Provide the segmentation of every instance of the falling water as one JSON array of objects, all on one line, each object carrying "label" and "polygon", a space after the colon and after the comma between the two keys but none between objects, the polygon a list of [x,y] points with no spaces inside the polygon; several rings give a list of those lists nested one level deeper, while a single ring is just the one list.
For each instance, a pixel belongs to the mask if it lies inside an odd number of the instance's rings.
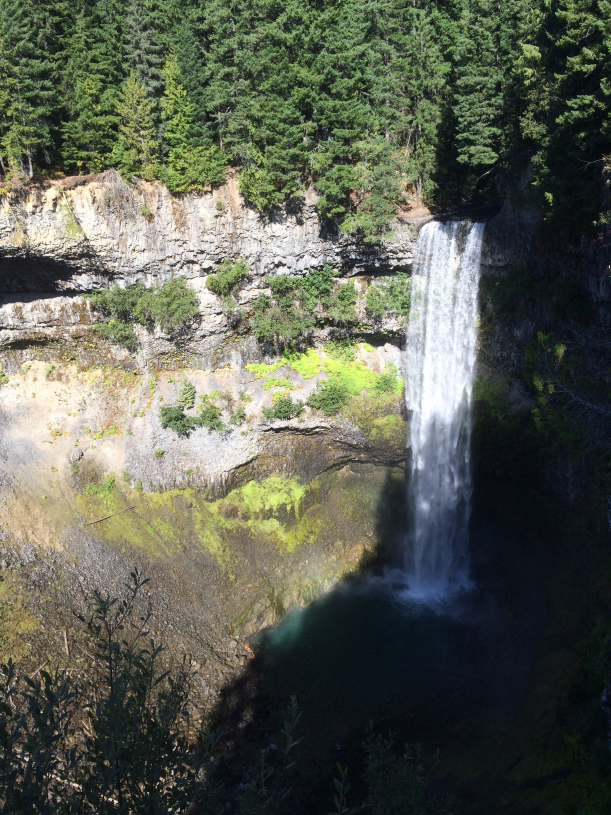
[{"label": "falling water", "polygon": [[419,235],[407,339],[407,407],[412,412],[410,438],[412,460],[409,492],[411,525],[404,555],[410,595],[442,597],[454,590],[468,586],[468,526],[472,488],[470,460],[471,402],[476,340],[477,302],[483,223],[431,222],[423,227]]}]

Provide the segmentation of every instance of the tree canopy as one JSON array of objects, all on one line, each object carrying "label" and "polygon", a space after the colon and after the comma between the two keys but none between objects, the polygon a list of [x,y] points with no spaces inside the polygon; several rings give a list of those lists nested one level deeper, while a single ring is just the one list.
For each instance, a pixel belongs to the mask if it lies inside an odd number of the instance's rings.
[{"label": "tree canopy", "polygon": [[499,200],[511,179],[530,177],[533,196],[552,214],[581,208],[589,220],[605,219],[611,136],[611,0],[441,0],[437,4],[419,0],[77,0],[73,3],[0,0],[0,172],[7,183],[24,182],[58,173],[87,173],[115,166],[126,178],[162,179],[176,195],[222,182],[227,166],[237,167],[240,189],[251,206],[263,211],[300,197],[308,184],[318,191],[320,216],[335,221],[341,229],[376,242],[408,195],[431,203]]}]

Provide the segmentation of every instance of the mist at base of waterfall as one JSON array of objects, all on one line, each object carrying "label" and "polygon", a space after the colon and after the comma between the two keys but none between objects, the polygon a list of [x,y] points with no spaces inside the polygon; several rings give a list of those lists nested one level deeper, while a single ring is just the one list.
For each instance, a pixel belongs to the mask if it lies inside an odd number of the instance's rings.
[{"label": "mist at base of waterfall", "polygon": [[[427,710],[440,695],[461,691],[463,709],[484,710],[518,704],[537,645],[542,614],[538,569],[525,541],[495,519],[477,519],[470,527],[473,556],[473,581],[470,589],[424,602],[408,593],[400,582],[399,573],[361,576],[324,595],[305,608],[292,611],[280,624],[258,636],[267,661],[266,686],[280,699],[294,693],[305,710],[314,710],[345,728],[345,722],[366,724],[369,719]],[[509,592],[514,575],[518,581]]]}]

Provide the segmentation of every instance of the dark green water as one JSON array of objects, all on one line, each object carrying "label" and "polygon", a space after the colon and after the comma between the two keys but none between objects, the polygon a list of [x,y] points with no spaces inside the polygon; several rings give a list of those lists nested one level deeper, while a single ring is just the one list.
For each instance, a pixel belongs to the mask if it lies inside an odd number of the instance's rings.
[{"label": "dark green water", "polygon": [[[445,709],[444,716],[475,714],[484,716],[495,710],[510,714],[521,699],[537,649],[546,608],[540,559],[518,534],[490,518],[475,518],[471,528],[473,590],[445,604],[429,607],[409,602],[383,580],[366,575],[348,582],[303,609],[292,612],[278,626],[262,635],[259,642],[269,664],[265,684],[274,697],[296,694],[302,707],[328,718],[357,726],[369,719]],[[460,711],[455,711],[448,700],[460,696]]]}]

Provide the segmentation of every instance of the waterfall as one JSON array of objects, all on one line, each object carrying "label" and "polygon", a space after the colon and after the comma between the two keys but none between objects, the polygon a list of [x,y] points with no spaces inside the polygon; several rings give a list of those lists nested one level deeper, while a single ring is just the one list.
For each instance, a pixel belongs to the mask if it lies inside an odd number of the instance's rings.
[{"label": "waterfall", "polygon": [[438,597],[468,585],[468,526],[472,488],[470,460],[471,404],[477,325],[477,303],[483,223],[449,222],[429,222],[420,230],[412,287],[412,302],[407,333],[406,365],[407,371],[406,401],[412,414],[409,437],[412,459],[409,487],[410,525],[404,563],[410,595]]}]

